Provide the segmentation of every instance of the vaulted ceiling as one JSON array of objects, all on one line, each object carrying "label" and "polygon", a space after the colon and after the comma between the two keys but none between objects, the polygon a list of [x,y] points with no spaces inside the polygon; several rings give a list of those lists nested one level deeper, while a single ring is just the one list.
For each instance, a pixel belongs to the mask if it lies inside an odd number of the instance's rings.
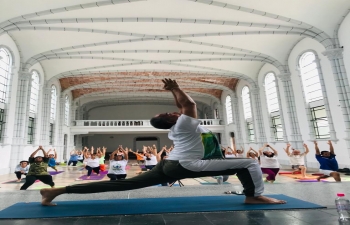
[{"label": "vaulted ceiling", "polygon": [[287,70],[286,63],[289,53],[295,44],[303,38],[311,38],[322,43],[327,48],[332,47],[332,37],[343,16],[349,11],[350,1],[344,0],[321,1],[317,0],[295,0],[291,1],[271,0],[252,0],[248,1],[238,0],[221,0],[217,1],[197,0],[70,0],[50,1],[44,0],[0,0],[1,11],[0,16],[0,35],[7,33],[14,39],[20,50],[23,70],[27,70],[37,63],[41,64],[45,72],[45,80],[58,79],[63,91],[71,92],[74,99],[92,98],[95,102],[100,98],[102,103],[117,97],[122,101],[150,96],[167,99],[170,95],[163,91],[160,79],[170,77],[178,80],[183,88],[197,97],[211,97],[218,100],[224,90],[234,90],[239,80],[243,79],[249,82],[255,82],[259,71],[265,63],[271,64],[282,72]]}]

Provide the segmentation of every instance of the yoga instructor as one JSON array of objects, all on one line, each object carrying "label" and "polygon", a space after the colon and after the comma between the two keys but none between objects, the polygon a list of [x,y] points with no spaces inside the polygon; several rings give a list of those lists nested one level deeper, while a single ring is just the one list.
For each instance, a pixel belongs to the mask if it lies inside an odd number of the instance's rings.
[{"label": "yoga instructor", "polygon": [[177,106],[181,112],[166,113],[158,114],[150,120],[151,125],[158,129],[171,129],[168,136],[174,143],[174,148],[166,159],[161,161],[150,171],[129,179],[113,181],[114,182],[107,181],[79,184],[61,188],[43,189],[40,192],[42,196],[42,205],[49,206],[57,205],[51,201],[61,194],[70,193],[82,194],[104,192],[121,191],[142,188],[181,179],[210,176],[229,175],[236,174],[244,187],[245,203],[250,204],[283,204],[287,202],[263,196],[262,195],[264,187],[261,170],[259,164],[255,160],[243,158],[223,159],[220,146],[215,136],[209,130],[199,125],[201,121],[197,119],[197,113],[196,104],[193,99],[182,90],[175,80],[167,79],[163,79],[164,89],[169,91],[173,94]]}]

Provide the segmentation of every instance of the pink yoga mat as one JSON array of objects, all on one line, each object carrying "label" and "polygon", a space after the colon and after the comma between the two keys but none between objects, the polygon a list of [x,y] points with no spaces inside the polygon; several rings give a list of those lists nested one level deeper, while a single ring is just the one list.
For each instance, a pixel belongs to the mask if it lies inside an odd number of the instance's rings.
[{"label": "pink yoga mat", "polygon": [[87,179],[87,175],[84,175],[78,178],[77,180],[101,180],[106,176],[102,174],[99,176],[95,175],[97,174],[93,175],[93,173],[90,177],[90,179]]}]

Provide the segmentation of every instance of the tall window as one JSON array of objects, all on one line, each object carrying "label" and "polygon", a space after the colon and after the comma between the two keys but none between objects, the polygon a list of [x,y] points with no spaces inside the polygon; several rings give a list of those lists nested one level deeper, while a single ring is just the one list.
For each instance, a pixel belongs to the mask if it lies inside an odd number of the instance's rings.
[{"label": "tall window", "polygon": [[219,119],[219,112],[217,108],[214,110],[215,119]]},{"label": "tall window", "polygon": [[252,118],[251,107],[250,92],[248,87],[246,85],[242,90],[242,97],[244,116],[248,133],[249,141],[254,141],[255,136],[254,132],[254,128]]},{"label": "tall window", "polygon": [[9,80],[10,76],[10,72],[12,60],[12,58],[8,51],[4,48],[0,48],[0,102],[5,103],[6,99],[6,94]]},{"label": "tall window", "polygon": [[34,139],[34,119],[33,117],[29,117],[28,129],[28,133],[27,142],[28,144],[32,144]]},{"label": "tall window", "polygon": [[276,84],[276,78],[274,74],[272,73],[268,73],[265,77],[264,85],[265,87],[265,91],[268,109],[271,122],[272,126],[272,130],[275,140],[278,141],[283,140],[283,130],[281,121],[279,105]]},{"label": "tall window", "polygon": [[226,107],[227,123],[229,124],[233,122],[232,107],[231,97],[228,95],[226,98]]},{"label": "tall window", "polygon": [[39,92],[39,76],[37,72],[35,71],[33,71],[32,74],[31,86],[30,103],[30,112],[32,113],[36,113],[37,111],[38,102]]},{"label": "tall window", "polygon": [[51,87],[51,101],[50,118],[51,120],[55,120],[56,116],[56,111],[57,95],[57,91],[55,86],[53,84]]},{"label": "tall window", "polygon": [[302,84],[305,95],[306,101],[311,111],[311,122],[312,122],[315,134],[317,139],[324,138],[329,138],[329,131],[328,120],[326,110],[324,105],[323,96],[322,90],[320,82],[319,73],[317,66],[316,59],[316,55],[312,52],[305,52],[300,58],[299,62]]},{"label": "tall window", "polygon": [[69,99],[67,95],[66,94],[65,101],[65,125],[67,125],[68,127],[69,123],[69,110],[70,108],[69,103]]},{"label": "tall window", "polygon": [[4,129],[4,123],[5,125],[4,116],[4,109],[1,109],[0,107],[0,140],[1,142],[2,133]]}]

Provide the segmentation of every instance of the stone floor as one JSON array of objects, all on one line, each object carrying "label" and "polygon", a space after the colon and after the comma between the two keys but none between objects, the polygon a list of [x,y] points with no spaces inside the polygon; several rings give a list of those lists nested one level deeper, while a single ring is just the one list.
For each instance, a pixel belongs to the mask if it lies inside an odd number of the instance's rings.
[{"label": "stone floor", "polygon": [[[201,225],[238,224],[242,225],[247,224],[263,225],[306,224],[328,225],[339,224],[337,220],[337,213],[334,206],[334,199],[337,192],[344,192],[346,196],[350,196],[350,186],[349,177],[343,176],[344,183],[334,183],[331,178],[326,182],[317,183],[313,182],[302,183],[297,181],[292,177],[282,176],[278,176],[275,184],[265,184],[265,194],[283,194],[300,199],[322,205],[327,207],[327,209],[317,210],[294,210],[260,211],[222,212],[202,213],[193,213],[144,215],[73,218],[10,220],[0,220],[0,225],[24,224],[28,225],[33,224],[48,224],[52,225],[59,224],[91,224],[95,225],[102,224],[121,224],[129,225],[148,224],[153,225],[162,224]],[[235,176],[231,176],[228,181],[229,184],[217,185],[216,180],[210,177],[182,180],[184,187],[152,187],[129,191],[103,193],[84,195],[76,195],[72,194],[59,196],[56,201],[75,200],[106,199],[137,198],[175,197],[184,196],[219,196],[224,194],[224,191],[231,190],[241,185]],[[22,184],[2,184],[5,182],[16,179],[14,174],[0,175],[0,210],[8,207],[18,202],[34,202],[40,201],[40,195],[38,190],[47,186],[40,182],[36,183],[26,191],[18,191]],[[59,168],[63,173],[53,176],[55,182],[57,187],[93,181],[75,180],[87,172],[78,167],[70,167],[64,166]],[[139,166],[130,166],[128,173],[129,178],[135,176],[141,170]],[[212,185],[203,185],[203,183],[212,183]],[[105,176],[103,180],[108,180]]]}]

